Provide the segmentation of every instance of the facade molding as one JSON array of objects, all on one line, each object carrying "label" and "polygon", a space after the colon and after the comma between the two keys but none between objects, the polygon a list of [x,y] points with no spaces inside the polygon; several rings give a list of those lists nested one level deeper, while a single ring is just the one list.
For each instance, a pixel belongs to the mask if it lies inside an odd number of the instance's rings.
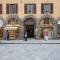
[{"label": "facade molding", "polygon": [[38,19],[33,15],[28,15],[23,18],[23,23],[27,18],[31,18],[35,20],[36,23]]},{"label": "facade molding", "polygon": [[18,24],[21,24],[21,20],[22,21],[18,15],[9,15],[6,19],[7,21],[7,25],[9,20],[9,19],[14,18],[17,20]]},{"label": "facade molding", "polygon": [[55,20],[53,16],[49,15],[42,15],[39,19],[39,25],[42,19],[43,20],[45,17],[50,18],[52,23],[54,24],[55,21],[53,20]]},{"label": "facade molding", "polygon": [[[38,31],[36,31],[38,28],[38,19],[33,15],[28,15],[24,17],[23,20],[23,27],[24,25],[24,23],[26,19],[31,18],[34,20],[35,24],[34,33],[35,31],[34,35],[34,39],[35,38],[39,37],[37,35]],[[24,27],[23,28],[23,32],[24,32]],[[23,33],[23,34],[24,34],[25,33]]]}]

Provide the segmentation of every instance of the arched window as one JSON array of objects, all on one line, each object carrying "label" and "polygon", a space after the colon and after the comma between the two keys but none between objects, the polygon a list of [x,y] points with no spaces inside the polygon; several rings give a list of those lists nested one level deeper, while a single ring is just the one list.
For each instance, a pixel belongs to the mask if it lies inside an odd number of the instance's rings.
[{"label": "arched window", "polygon": [[44,18],[44,24],[49,24],[49,18]]},{"label": "arched window", "polygon": [[43,24],[50,24],[50,18],[46,17],[42,19],[40,23]]},{"label": "arched window", "polygon": [[9,18],[8,24],[15,25],[13,24],[18,24],[17,20],[15,18],[11,18],[10,20]]}]

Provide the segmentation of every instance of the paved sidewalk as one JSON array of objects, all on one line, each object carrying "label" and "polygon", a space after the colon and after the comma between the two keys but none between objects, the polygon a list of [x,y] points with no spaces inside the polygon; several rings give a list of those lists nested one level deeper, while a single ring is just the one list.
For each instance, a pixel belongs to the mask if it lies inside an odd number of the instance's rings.
[{"label": "paved sidewalk", "polygon": [[60,60],[60,44],[1,44],[0,47],[0,60]]},{"label": "paved sidewalk", "polygon": [[32,39],[28,39],[27,41],[21,40],[0,40],[0,44],[60,44],[60,40],[44,40]]}]

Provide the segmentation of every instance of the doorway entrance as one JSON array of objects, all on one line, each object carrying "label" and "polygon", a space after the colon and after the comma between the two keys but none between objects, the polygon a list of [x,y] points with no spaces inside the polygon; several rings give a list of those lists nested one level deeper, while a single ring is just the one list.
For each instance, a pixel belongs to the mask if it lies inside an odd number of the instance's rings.
[{"label": "doorway entrance", "polygon": [[[27,32],[27,37],[30,38],[34,38],[35,36],[35,30],[34,32],[35,28],[36,24],[35,25],[35,20],[32,18],[27,18],[24,22],[24,32]],[[25,34],[24,33],[24,35],[25,35]]]},{"label": "doorway entrance", "polygon": [[48,38],[51,39],[53,38],[53,27],[48,27],[50,28],[41,28],[40,38],[43,39],[44,39],[44,37],[45,29],[48,33]]},{"label": "doorway entrance", "polygon": [[52,22],[53,19],[49,17],[43,17],[40,21],[40,38],[43,39],[44,39],[45,35],[45,30],[46,30],[48,34],[48,38],[51,39],[53,38],[53,20]]},{"label": "doorway entrance", "polygon": [[26,25],[26,30],[28,39],[29,38],[34,38],[34,25]]}]

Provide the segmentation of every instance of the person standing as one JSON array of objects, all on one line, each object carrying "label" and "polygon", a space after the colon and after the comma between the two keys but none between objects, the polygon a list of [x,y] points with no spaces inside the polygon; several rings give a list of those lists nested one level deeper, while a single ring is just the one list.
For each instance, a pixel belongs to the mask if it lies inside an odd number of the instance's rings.
[{"label": "person standing", "polygon": [[48,40],[48,31],[46,31],[45,30],[44,35],[45,40]]},{"label": "person standing", "polygon": [[25,34],[25,41],[27,41],[27,31]]}]

